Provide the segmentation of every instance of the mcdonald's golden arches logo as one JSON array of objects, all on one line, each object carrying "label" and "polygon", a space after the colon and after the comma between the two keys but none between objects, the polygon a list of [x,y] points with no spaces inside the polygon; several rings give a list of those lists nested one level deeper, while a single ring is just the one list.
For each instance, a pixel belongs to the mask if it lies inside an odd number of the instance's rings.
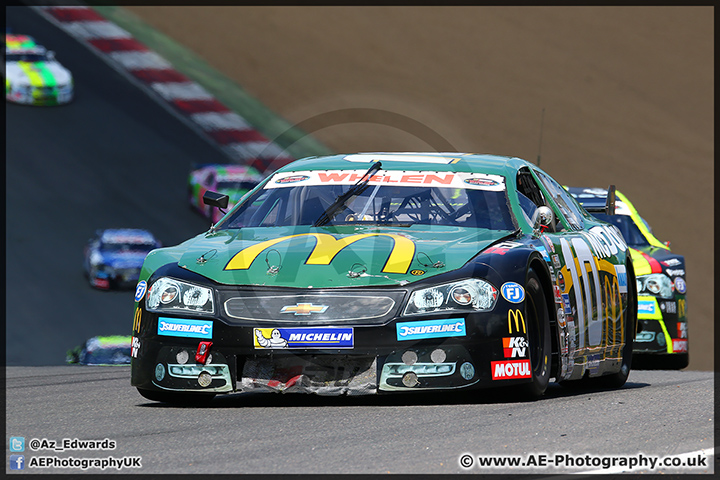
[{"label": "mcdonald's golden arches logo", "polygon": [[292,240],[299,237],[313,237],[316,243],[305,263],[309,265],[328,265],[341,250],[354,243],[372,237],[390,237],[393,241],[393,246],[386,262],[382,270],[385,273],[394,273],[407,274],[415,252],[415,244],[407,238],[396,234],[372,233],[351,235],[337,239],[330,234],[320,233],[308,233],[287,236],[258,243],[240,251],[231,258],[224,270],[241,270],[248,269],[256,258],[266,249],[281,242]]},{"label": "mcdonald's golden arches logo", "polygon": [[516,309],[517,310],[508,310],[508,330],[511,335],[513,332],[513,320],[514,322],[514,329],[515,333],[520,333],[520,326],[522,326],[522,333],[526,333],[526,327],[523,316],[521,311]]},{"label": "mcdonald's golden arches logo", "polygon": [[684,318],[686,315],[686,300],[684,299],[678,299],[678,318]]}]

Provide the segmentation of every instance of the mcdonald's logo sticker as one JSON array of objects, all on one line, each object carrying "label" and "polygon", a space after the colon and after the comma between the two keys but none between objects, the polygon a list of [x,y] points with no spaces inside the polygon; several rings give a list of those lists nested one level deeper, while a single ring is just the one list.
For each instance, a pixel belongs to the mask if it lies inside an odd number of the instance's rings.
[{"label": "mcdonald's logo sticker", "polygon": [[684,318],[686,315],[686,300],[684,299],[678,299],[678,318]]},{"label": "mcdonald's logo sticker", "polygon": [[134,317],[133,328],[133,332],[135,333],[139,332],[141,319],[141,311],[139,307],[136,307],[136,309]]},{"label": "mcdonald's logo sticker", "polygon": [[385,273],[396,273],[407,274],[415,253],[415,246],[414,242],[405,237],[396,234],[374,233],[350,235],[337,239],[333,235],[322,233],[308,233],[282,237],[255,244],[240,251],[231,258],[224,270],[243,270],[248,269],[256,258],[265,250],[279,243],[301,237],[312,237],[316,240],[310,254],[304,264],[309,265],[329,265],[338,253],[353,243],[372,237],[390,237],[393,241],[393,245],[387,260],[382,270]]},{"label": "mcdonald's logo sticker", "polygon": [[[522,313],[520,310],[508,310],[508,330],[510,334],[516,333],[520,333],[520,326],[522,326],[522,333],[526,333],[526,327]],[[514,329],[512,328],[514,324]]]}]

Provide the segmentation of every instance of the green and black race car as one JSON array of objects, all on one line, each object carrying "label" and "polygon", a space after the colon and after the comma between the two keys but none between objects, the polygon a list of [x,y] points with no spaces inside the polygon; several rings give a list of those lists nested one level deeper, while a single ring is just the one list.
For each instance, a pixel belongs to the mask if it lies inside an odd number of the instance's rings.
[{"label": "green and black race car", "polygon": [[[611,388],[623,386],[630,372],[637,314],[636,282],[630,252],[618,229],[589,215],[558,183],[538,167],[519,158],[455,153],[364,153],[305,158],[286,165],[268,177],[208,231],[173,247],[157,249],[147,255],[136,291],[131,382],[147,399],[180,403],[211,399],[215,394],[238,392],[302,392],[326,395],[348,395],[511,386],[530,398],[544,394],[550,379],[569,385],[581,380]],[[207,191],[203,202],[223,209],[229,197]]]},{"label": "green and black race car", "polygon": [[689,355],[686,295],[687,291],[685,257],[670,251],[669,243],[663,243],[654,236],[649,225],[639,214],[627,197],[618,191],[616,215],[610,216],[597,210],[601,208],[608,193],[607,189],[570,187],[568,191],[587,209],[600,219],[616,226],[622,233],[629,247],[637,279],[638,303],[638,332],[634,342],[634,355],[636,364],[644,368],[679,369],[686,367],[689,362]]}]

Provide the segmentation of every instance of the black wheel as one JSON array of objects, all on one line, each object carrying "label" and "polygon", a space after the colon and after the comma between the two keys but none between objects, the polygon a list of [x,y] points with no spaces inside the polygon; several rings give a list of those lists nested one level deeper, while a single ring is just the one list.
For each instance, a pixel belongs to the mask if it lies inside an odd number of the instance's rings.
[{"label": "black wheel", "polygon": [[617,389],[623,386],[626,382],[630,372],[632,364],[632,352],[636,333],[637,317],[637,303],[632,300],[637,298],[636,283],[634,272],[632,265],[629,261],[626,266],[628,289],[628,304],[626,312],[623,319],[624,325],[624,337],[626,341],[625,345],[622,350],[622,359],[620,371],[616,373],[595,378],[588,378],[589,382],[594,386],[599,386],[603,388]]},{"label": "black wheel", "polygon": [[550,374],[551,337],[548,308],[543,288],[538,276],[531,267],[527,272],[525,287],[526,292],[525,309],[525,318],[527,330],[529,358],[531,368],[532,382],[518,386],[519,391],[532,398],[536,398],[542,396],[546,390],[549,382]]},{"label": "black wheel", "polygon": [[207,404],[214,398],[215,394],[197,393],[191,393],[164,391],[149,390],[137,388],[138,392],[146,399],[170,404],[186,406],[199,406]]}]

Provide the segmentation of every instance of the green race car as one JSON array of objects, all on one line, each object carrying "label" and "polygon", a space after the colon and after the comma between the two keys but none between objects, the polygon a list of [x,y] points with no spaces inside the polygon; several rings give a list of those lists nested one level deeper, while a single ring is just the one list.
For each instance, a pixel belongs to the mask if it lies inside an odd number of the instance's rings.
[{"label": "green race car", "polygon": [[586,208],[598,218],[613,224],[620,229],[629,247],[637,279],[638,301],[638,331],[634,344],[635,367],[651,368],[681,369],[689,364],[689,355],[686,295],[687,291],[685,257],[681,255],[671,252],[668,243],[660,242],[653,234],[649,225],[639,214],[631,202],[621,193],[617,191],[617,206],[616,215],[610,216],[598,211],[608,193],[605,189],[572,187],[567,190]]},{"label": "green race car", "polygon": [[[624,385],[630,371],[637,313],[636,283],[630,253],[618,229],[589,215],[547,172],[519,158],[455,153],[365,153],[306,158],[284,166],[265,179],[207,231],[176,246],[154,250],[146,257],[136,291],[131,382],[147,399],[177,403],[207,401],[216,394],[238,392],[298,392],[331,395],[468,389],[507,386],[530,398],[543,395],[551,378],[570,386],[581,380],[614,389]],[[207,191],[203,203],[221,208],[227,206],[228,196]]]}]

